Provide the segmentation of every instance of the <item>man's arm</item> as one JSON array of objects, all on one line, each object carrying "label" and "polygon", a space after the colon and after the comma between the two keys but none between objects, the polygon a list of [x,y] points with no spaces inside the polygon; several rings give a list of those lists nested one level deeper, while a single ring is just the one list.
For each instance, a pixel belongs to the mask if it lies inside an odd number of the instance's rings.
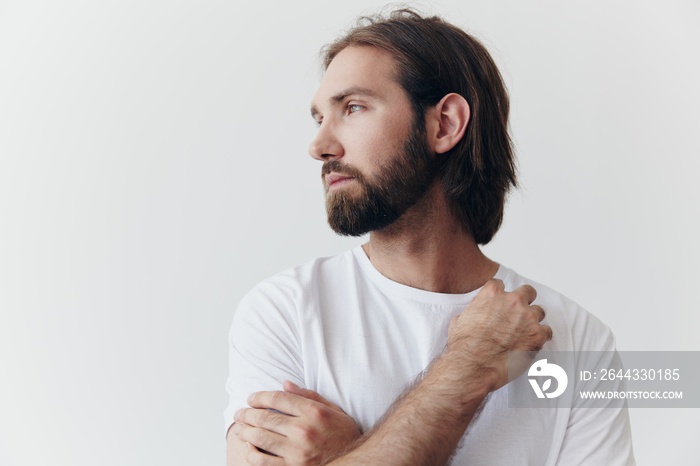
[{"label": "man's arm", "polygon": [[[525,285],[512,292],[505,292],[501,280],[490,280],[471,304],[451,322],[445,351],[431,365],[424,378],[396,402],[374,429],[364,436],[353,451],[331,463],[335,465],[399,465],[444,464],[450,457],[479,407],[489,392],[508,383],[507,355],[510,350],[537,351],[551,336],[551,328],[538,324],[544,317],[544,311],[538,306],[529,305],[537,296],[533,287]],[[265,438],[269,441],[273,422],[256,421],[259,437],[253,439],[251,426],[244,424],[238,434],[240,438],[257,445]],[[247,458],[253,464],[288,464],[254,449],[249,449]],[[286,398],[279,394],[277,400],[270,400],[270,392],[260,392],[259,406],[286,411],[280,401]],[[530,361],[524,361],[522,368],[523,372]]]},{"label": "man's arm", "polygon": [[[536,291],[529,285],[522,286],[512,292],[505,292],[501,280],[490,280],[466,309],[451,322],[445,352],[435,360],[423,380],[398,401],[383,419],[353,451],[330,463],[335,466],[350,465],[443,465],[448,461],[487,394],[505,385],[508,381],[508,351],[537,351],[552,337],[551,327],[539,324],[545,315],[541,307],[530,305],[536,297]],[[521,372],[527,367],[529,361],[523,361]]]},{"label": "man's arm", "polygon": [[464,376],[470,374],[478,375],[480,371],[475,368],[457,370],[451,359],[454,355],[446,352],[432,364],[430,369],[420,383],[398,400],[379,423],[356,449],[329,464],[336,465],[444,465],[449,459],[489,391],[488,378],[480,381],[477,376],[469,383]]},{"label": "man's arm", "polygon": [[[457,366],[444,362],[451,357],[446,353],[440,358],[436,359],[420,384],[400,398],[383,418],[395,416],[396,421],[386,423],[390,428],[390,434],[377,429],[372,431],[365,442],[376,442],[376,449],[368,443],[337,464],[388,464],[386,457],[395,457],[394,449],[400,455],[412,460],[395,464],[444,464],[451,454],[473,416],[488,392],[486,381],[474,376],[472,384],[463,385],[461,390],[449,390],[462,384],[456,382],[445,384],[446,378],[460,377],[470,372],[462,370],[449,372]],[[326,428],[314,429],[318,424],[318,413],[314,422],[307,418],[305,427],[298,425],[297,437],[280,435],[284,420],[262,406],[293,411],[307,407],[300,399],[299,408],[288,407],[290,400],[280,392],[257,392],[250,404],[262,407],[242,410],[236,413],[236,424],[231,428],[227,440],[227,466],[268,465],[322,465],[346,452],[359,436],[359,430]],[[413,427],[413,418],[435,423],[423,425],[419,428],[420,434],[409,444],[401,439],[400,433],[405,433]],[[415,462],[421,451],[429,452],[433,450],[447,453],[443,461],[439,455],[434,463]],[[376,451],[378,456],[370,458],[371,451]],[[278,457],[272,456],[270,452],[276,452]]]}]

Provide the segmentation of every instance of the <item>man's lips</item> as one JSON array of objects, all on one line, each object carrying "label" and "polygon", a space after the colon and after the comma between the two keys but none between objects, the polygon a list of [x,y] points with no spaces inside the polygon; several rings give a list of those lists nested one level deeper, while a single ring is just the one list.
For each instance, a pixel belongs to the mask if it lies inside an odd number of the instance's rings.
[{"label": "man's lips", "polygon": [[348,182],[354,179],[352,176],[350,176],[332,172],[326,175],[325,178],[326,184],[328,188],[339,186]]}]

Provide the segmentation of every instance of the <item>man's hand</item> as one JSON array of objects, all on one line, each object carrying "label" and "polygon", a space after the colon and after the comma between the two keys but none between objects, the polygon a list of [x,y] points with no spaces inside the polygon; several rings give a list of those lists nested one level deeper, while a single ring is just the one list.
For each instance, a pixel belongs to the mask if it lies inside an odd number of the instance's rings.
[{"label": "man's hand", "polygon": [[240,440],[249,444],[246,454],[246,461],[252,465],[319,465],[324,464],[345,451],[362,433],[352,418],[344,413],[342,409],[313,391],[301,388],[286,380],[283,391],[259,392],[252,394],[248,401],[251,408],[239,410],[234,416],[235,423],[231,431]]},{"label": "man's hand", "polygon": [[[490,390],[495,390],[508,383],[508,351],[534,352],[540,350],[546,341],[552,339],[552,329],[547,325],[539,324],[545,317],[545,311],[539,306],[531,304],[537,296],[536,290],[530,285],[521,286],[511,292],[505,292],[502,280],[492,279],[485,284],[482,289],[464,311],[453,319],[449,326],[446,353],[447,358],[454,357],[464,364],[478,369],[483,375],[487,375],[491,383]],[[521,371],[524,371],[531,361],[523,361]]]}]

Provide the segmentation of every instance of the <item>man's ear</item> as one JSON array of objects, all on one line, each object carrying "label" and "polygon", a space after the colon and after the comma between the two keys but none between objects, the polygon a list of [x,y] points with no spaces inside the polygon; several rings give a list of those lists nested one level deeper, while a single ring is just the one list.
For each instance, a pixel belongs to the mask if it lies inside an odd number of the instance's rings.
[{"label": "man's ear", "polygon": [[464,136],[471,114],[469,104],[461,95],[455,93],[451,93],[446,95],[433,107],[426,112],[426,125],[428,140],[431,147],[435,153],[442,154],[447,152],[457,145],[457,144]]}]

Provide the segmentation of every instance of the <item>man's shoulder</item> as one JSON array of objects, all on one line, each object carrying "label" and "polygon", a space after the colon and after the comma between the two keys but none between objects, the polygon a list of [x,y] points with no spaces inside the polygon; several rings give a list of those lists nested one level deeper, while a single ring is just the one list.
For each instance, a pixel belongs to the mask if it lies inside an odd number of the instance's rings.
[{"label": "man's shoulder", "polygon": [[[507,289],[513,289],[525,284],[533,286],[537,292],[537,299],[532,303],[542,306],[546,314],[545,323],[551,326],[555,334],[555,340],[551,343],[559,350],[607,350],[615,347],[614,336],[610,328],[595,315],[565,295],[546,285],[519,274],[512,270],[506,268],[503,280]],[[556,338],[557,333],[560,338]]]},{"label": "man's shoulder", "polygon": [[509,291],[523,285],[527,284],[535,288],[537,292],[537,297],[534,303],[540,305],[547,304],[554,305],[558,308],[565,308],[574,312],[585,311],[582,307],[574,301],[551,287],[540,282],[520,274],[514,270],[501,266],[505,270],[501,273],[507,290]]},{"label": "man's shoulder", "polygon": [[347,272],[354,267],[353,248],[342,253],[330,256],[321,256],[298,265],[290,267],[266,278],[259,283],[256,287],[262,286],[285,287],[307,286],[311,283],[317,284],[319,280],[331,275],[334,277]]},{"label": "man's shoulder", "polygon": [[345,275],[354,273],[356,262],[354,258],[354,248],[332,256],[323,256],[289,268],[263,279],[244,296],[241,303],[263,299],[270,300],[298,301],[311,290],[319,291],[339,283],[346,283]]}]

